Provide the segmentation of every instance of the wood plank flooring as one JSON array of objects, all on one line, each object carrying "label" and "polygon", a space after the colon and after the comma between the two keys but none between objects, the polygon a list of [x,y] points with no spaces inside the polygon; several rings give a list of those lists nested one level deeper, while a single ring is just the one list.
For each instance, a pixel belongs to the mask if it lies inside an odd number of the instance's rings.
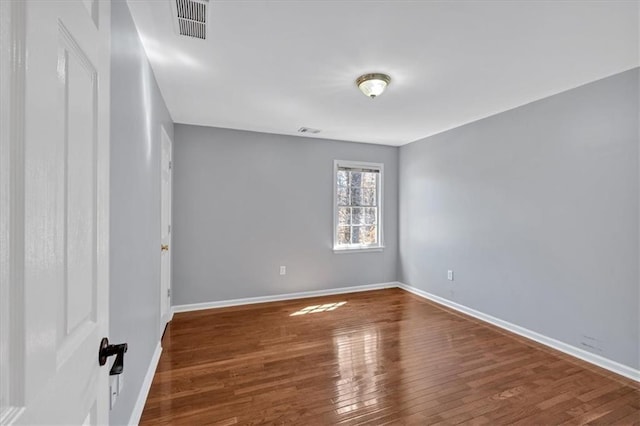
[{"label": "wood plank flooring", "polygon": [[355,424],[471,424],[475,425],[628,424],[640,425],[640,385],[634,382],[460,314],[442,308],[399,289],[375,291],[176,314],[163,339],[163,351],[141,421],[141,425],[182,424],[288,424],[311,425]]}]

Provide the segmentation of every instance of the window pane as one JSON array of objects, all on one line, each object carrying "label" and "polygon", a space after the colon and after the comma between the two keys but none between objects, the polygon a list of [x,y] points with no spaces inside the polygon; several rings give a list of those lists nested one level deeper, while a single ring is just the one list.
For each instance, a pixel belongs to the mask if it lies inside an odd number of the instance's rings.
[{"label": "window pane", "polygon": [[364,224],[364,213],[363,208],[354,207],[353,209],[352,207],[352,223],[353,225],[357,225]]},{"label": "window pane", "polygon": [[361,205],[369,206],[373,206],[377,205],[377,201],[376,192],[375,188],[366,188],[368,189],[363,189],[361,193]]},{"label": "window pane", "polygon": [[350,195],[350,204],[354,206],[358,206],[362,205],[363,199],[362,194],[363,190],[359,188],[351,188]]},{"label": "window pane", "polygon": [[338,225],[347,225],[351,224],[351,212],[349,207],[339,207],[338,210]]},{"label": "window pane", "polygon": [[373,225],[377,224],[377,208],[364,208],[364,220],[363,224]]},{"label": "window pane", "polygon": [[343,170],[337,172],[337,185],[340,186],[347,186],[348,184],[348,172]]},{"label": "window pane", "polygon": [[359,234],[360,240],[360,244],[367,245],[372,245],[377,243],[377,226],[364,226],[360,228]]},{"label": "window pane", "polygon": [[351,227],[347,226],[339,226],[338,229],[338,243],[339,245],[343,245],[350,244],[351,240]]},{"label": "window pane", "polygon": [[362,173],[360,172],[349,172],[351,180],[350,185],[353,187],[359,187],[361,186],[362,178]]},{"label": "window pane", "polygon": [[351,240],[352,244],[362,244],[360,240],[361,240],[360,235],[361,231],[361,227],[357,226],[355,226],[351,228]]},{"label": "window pane", "polygon": [[348,198],[349,191],[348,187],[338,187],[337,190],[337,202],[339,206],[342,206],[349,205],[349,196]]},{"label": "window pane", "polygon": [[378,173],[363,173],[362,176],[362,185],[363,187],[374,188],[376,187],[376,184]]}]

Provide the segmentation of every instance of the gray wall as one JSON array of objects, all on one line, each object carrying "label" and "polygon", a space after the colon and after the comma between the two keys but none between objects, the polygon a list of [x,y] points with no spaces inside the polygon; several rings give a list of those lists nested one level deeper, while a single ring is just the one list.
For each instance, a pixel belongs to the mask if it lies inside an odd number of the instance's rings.
[{"label": "gray wall", "polygon": [[[639,71],[635,69],[402,147],[400,151],[400,215],[399,278],[407,284],[633,367],[639,368],[639,190],[638,115]],[[454,282],[447,281],[447,269],[455,270]]]},{"label": "gray wall", "polygon": [[[173,304],[176,305],[280,294],[395,281],[397,274],[397,173],[398,149],[393,147],[258,133],[176,124],[174,148],[173,287]],[[333,159],[384,162],[384,228],[386,249],[382,252],[368,253],[334,254],[332,250],[333,222]],[[279,276],[279,265],[287,266],[287,275]]]},{"label": "gray wall", "polygon": [[111,424],[126,424],[130,417],[154,351],[160,337],[160,231],[160,126],[164,125],[171,137],[173,132],[172,122],[149,65],[125,1],[114,1],[112,5],[111,120],[111,160],[110,275],[110,340],[114,342],[129,342],[129,349],[125,358],[124,387],[111,414]]}]

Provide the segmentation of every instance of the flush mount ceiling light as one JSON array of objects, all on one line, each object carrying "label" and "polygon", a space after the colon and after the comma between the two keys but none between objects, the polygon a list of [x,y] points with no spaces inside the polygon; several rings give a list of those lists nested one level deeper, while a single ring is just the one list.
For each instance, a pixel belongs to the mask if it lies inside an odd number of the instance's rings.
[{"label": "flush mount ceiling light", "polygon": [[373,99],[383,93],[389,83],[390,83],[391,79],[388,75],[380,73],[372,73],[368,74],[365,74],[357,78],[356,84],[363,94]]}]

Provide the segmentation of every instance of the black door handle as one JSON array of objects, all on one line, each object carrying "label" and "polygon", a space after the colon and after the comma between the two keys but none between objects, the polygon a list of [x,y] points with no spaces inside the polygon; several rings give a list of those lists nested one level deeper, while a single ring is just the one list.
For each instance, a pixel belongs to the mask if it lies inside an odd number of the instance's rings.
[{"label": "black door handle", "polygon": [[110,371],[109,375],[117,375],[122,373],[123,369],[123,364],[124,354],[128,349],[127,343],[117,344],[109,344],[108,338],[104,337],[101,341],[99,351],[99,365],[102,366],[106,364],[107,358],[111,356],[116,355],[116,359]]}]

